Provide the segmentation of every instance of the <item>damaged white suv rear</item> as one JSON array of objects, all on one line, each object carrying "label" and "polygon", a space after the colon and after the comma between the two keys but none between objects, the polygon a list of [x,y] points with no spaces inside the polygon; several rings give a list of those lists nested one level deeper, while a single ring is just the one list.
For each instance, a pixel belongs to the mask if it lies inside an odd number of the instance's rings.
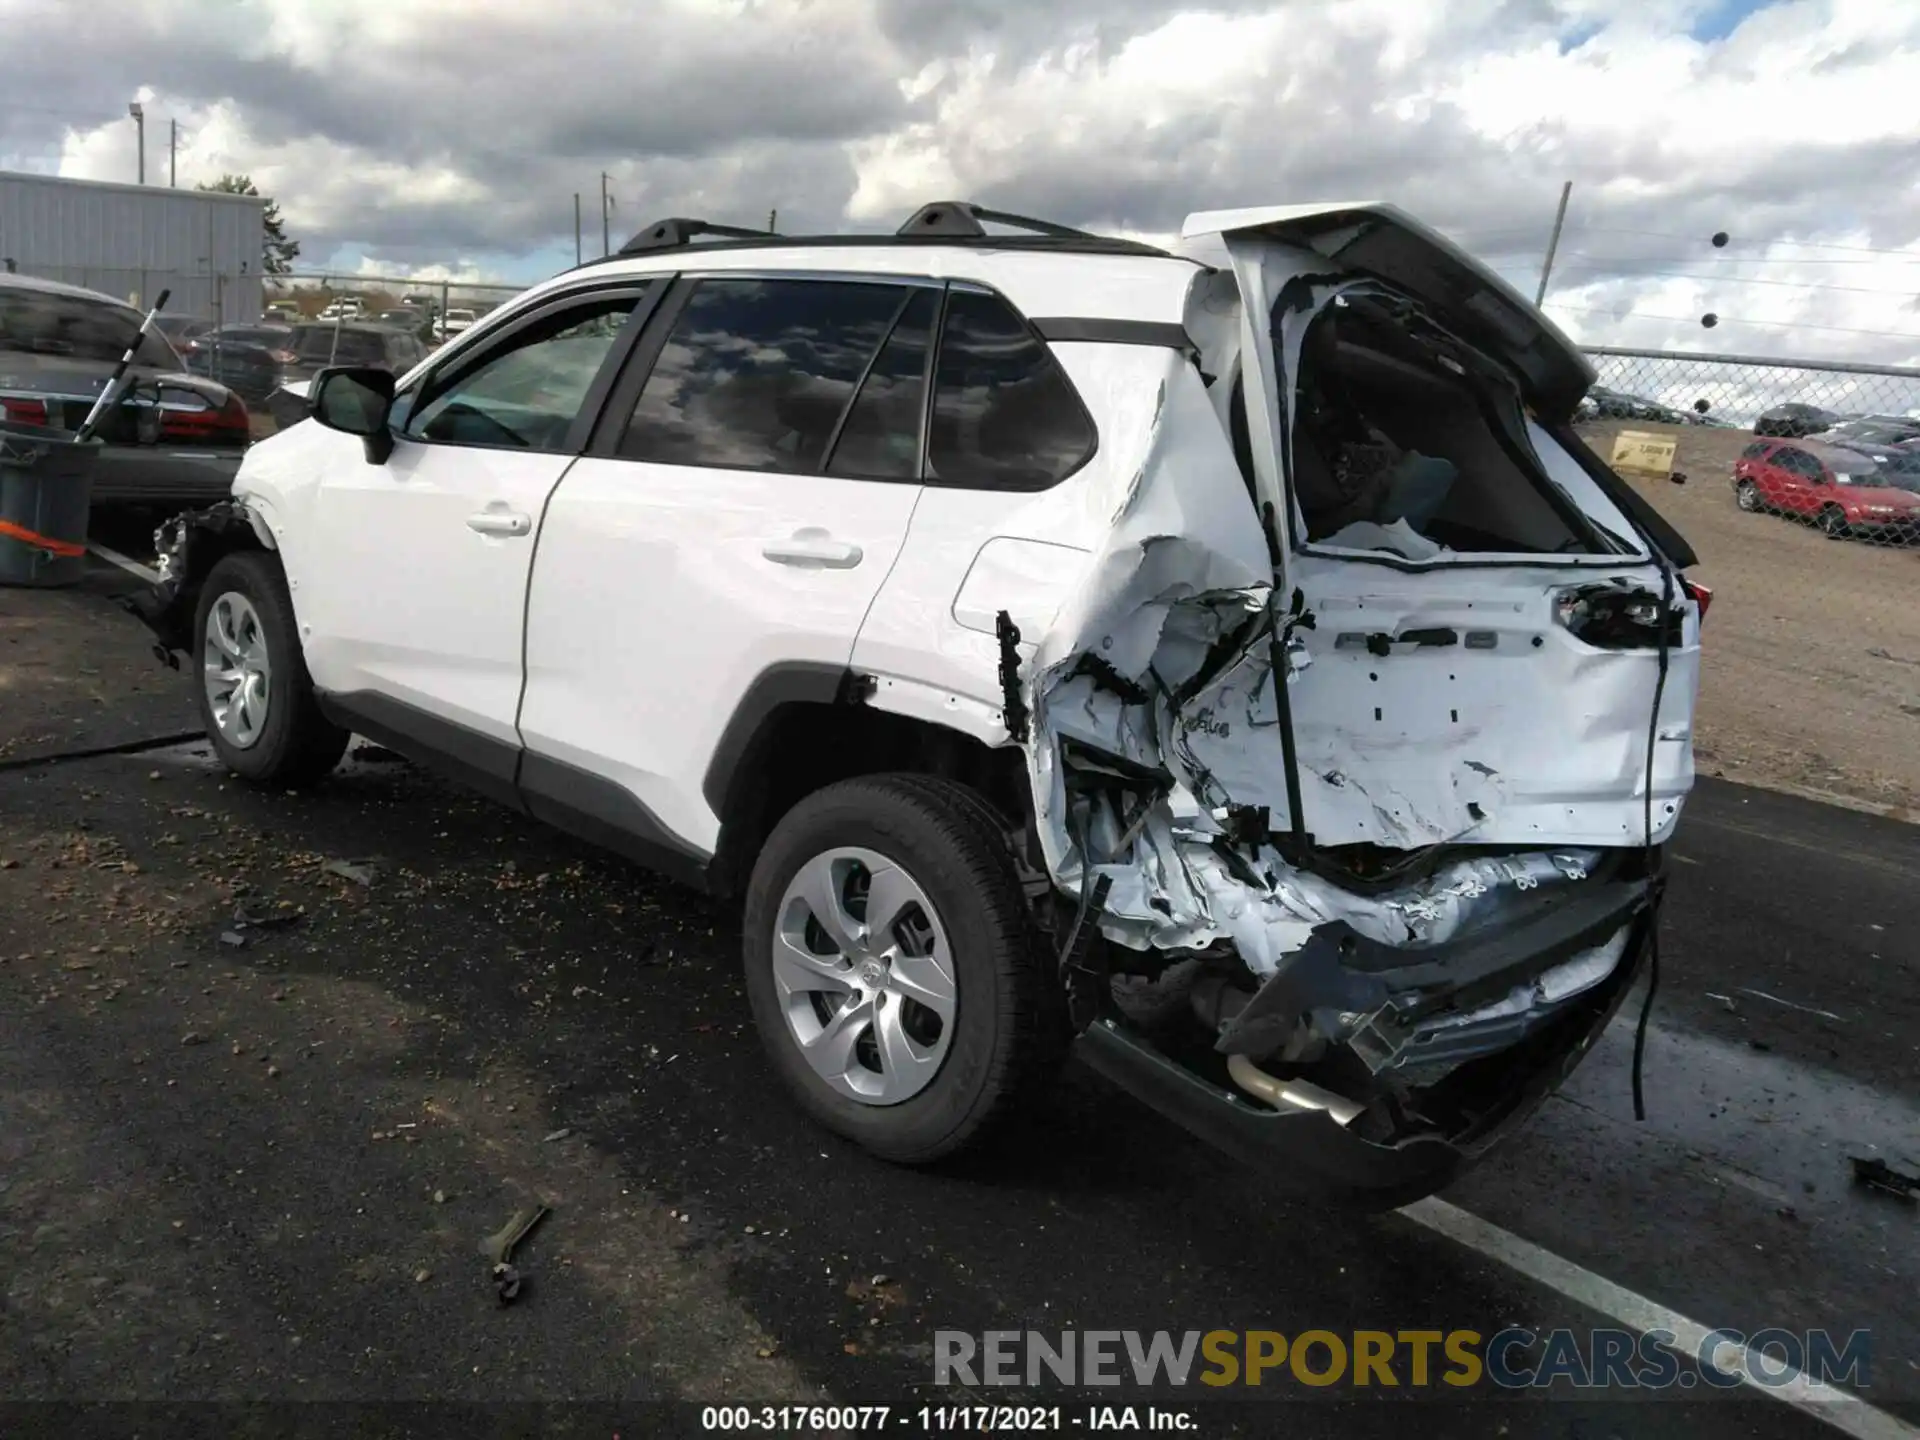
[{"label": "damaged white suv rear", "polygon": [[164,527],[162,581],[136,603],[169,654],[185,651],[211,739],[236,773],[281,784],[331,770],[352,732],[372,736],[528,812],[720,894],[743,896],[747,992],[776,1074],[816,1119],[894,1160],[940,1158],[1019,1110],[1067,1046],[1159,1111],[1293,1183],[1368,1204],[1395,1204],[1443,1186],[1556,1086],[1609,1019],[1648,956],[1661,898],[1661,853],[1690,786],[1702,591],[1686,544],[1568,428],[1593,372],[1564,337],[1489,271],[1389,205],[1344,205],[1197,214],[1176,253],[957,204],[937,204],[888,237],[782,237],[669,220],[492,313],[408,377],[333,369],[313,383],[311,418],[252,449],[229,502]]}]

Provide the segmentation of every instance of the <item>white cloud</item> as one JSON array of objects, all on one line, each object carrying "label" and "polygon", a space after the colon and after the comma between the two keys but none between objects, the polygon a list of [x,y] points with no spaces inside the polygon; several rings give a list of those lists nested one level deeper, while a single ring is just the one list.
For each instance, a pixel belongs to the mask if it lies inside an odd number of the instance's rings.
[{"label": "white cloud", "polygon": [[[149,178],[165,174],[165,120],[181,120],[183,183],[243,170],[277,199],[311,260],[348,249],[387,274],[439,265],[466,279],[479,273],[471,258],[565,248],[577,190],[593,233],[599,172],[613,176],[616,237],[663,213],[758,224],[776,206],[785,227],[889,227],[928,199],[964,198],[1126,233],[1164,236],[1191,209],[1361,195],[1395,200],[1451,231],[1531,291],[1562,179],[1575,186],[1551,298],[1557,319],[1586,341],[1920,362],[1920,195],[1909,174],[1920,134],[1920,8],[1870,0],[1781,0],[1713,41],[1689,33],[1708,0],[1337,0],[1064,0],[1049,7],[999,0],[667,0],[640,13],[622,0],[583,0],[551,14],[512,0],[337,0],[325,5],[246,4],[188,12],[158,0],[119,0],[112,50],[11,49],[0,61],[13,111],[0,112],[0,150],[75,174],[126,180],[134,168],[125,99],[148,85]],[[0,0],[0,33],[36,33],[59,12],[52,0]],[[1721,228],[1736,238],[1724,251],[1706,243]]]}]

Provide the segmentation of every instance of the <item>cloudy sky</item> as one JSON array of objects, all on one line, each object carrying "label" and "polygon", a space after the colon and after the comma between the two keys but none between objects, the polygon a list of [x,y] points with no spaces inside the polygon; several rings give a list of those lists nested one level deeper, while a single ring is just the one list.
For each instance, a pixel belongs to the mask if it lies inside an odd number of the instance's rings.
[{"label": "cloudy sky", "polygon": [[1487,258],[1532,293],[1563,179],[1574,186],[1549,304],[1567,330],[1587,342],[1920,363],[1920,3],[1901,0],[1051,0],[575,0],[544,8],[518,0],[134,0],[0,0],[0,35],[76,36],[75,45],[9,43],[0,55],[0,167],[127,181],[137,168],[129,99],[146,104],[149,179],[165,183],[168,120],[179,123],[181,184],[243,170],[280,201],[306,264],[533,280],[574,260],[573,194],[583,191],[587,254],[599,253],[599,175],[609,175],[614,239],[672,213],[757,225],[777,208],[782,230],[889,229],[926,199],[967,198],[1103,230],[1164,236],[1190,211],[1250,203],[1377,198],[1399,201]]}]

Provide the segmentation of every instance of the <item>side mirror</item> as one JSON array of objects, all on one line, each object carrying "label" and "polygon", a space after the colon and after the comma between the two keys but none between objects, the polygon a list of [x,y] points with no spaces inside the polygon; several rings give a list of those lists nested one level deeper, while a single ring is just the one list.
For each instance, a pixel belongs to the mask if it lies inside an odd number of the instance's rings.
[{"label": "side mirror", "polygon": [[312,418],[325,427],[361,437],[368,463],[383,465],[393,452],[393,439],[386,423],[394,395],[395,376],[390,372],[369,367],[331,367],[320,370],[311,384]]}]

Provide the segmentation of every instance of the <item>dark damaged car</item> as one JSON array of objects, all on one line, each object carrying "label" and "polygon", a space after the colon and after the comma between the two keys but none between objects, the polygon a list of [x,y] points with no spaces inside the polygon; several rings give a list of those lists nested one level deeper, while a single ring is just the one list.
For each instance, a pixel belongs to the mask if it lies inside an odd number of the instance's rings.
[{"label": "dark damaged car", "polygon": [[[140,337],[123,400],[103,419],[99,433],[103,443],[92,486],[94,503],[182,504],[208,501],[228,495],[251,437],[245,402],[224,384],[190,373],[162,334],[150,333]],[[83,423],[141,328],[142,313],[106,295],[68,285],[17,275],[0,276],[0,411],[9,422],[73,432]]]},{"label": "dark damaged car", "polygon": [[673,219],[508,303],[404,378],[365,366],[317,375],[310,419],[255,447],[230,504],[168,526],[162,582],[137,603],[169,652],[183,652],[211,741],[235,773],[275,784],[309,782],[333,768],[351,731],[371,736],[527,812],[742,904],[744,988],[774,1076],[803,1111],[887,1158],[914,1163],[954,1153],[1030,1103],[1031,1088],[1070,1047],[1136,1097],[1292,1186],[1379,1206],[1435,1191],[1497,1143],[1576,1065],[1645,967],[1662,899],[1662,856],[1690,789],[1703,591],[1687,544],[1570,429],[1594,373],[1566,337],[1494,274],[1391,205],[1258,209],[1193,216],[1177,253],[947,203],[917,212],[897,238],[752,236]]}]

